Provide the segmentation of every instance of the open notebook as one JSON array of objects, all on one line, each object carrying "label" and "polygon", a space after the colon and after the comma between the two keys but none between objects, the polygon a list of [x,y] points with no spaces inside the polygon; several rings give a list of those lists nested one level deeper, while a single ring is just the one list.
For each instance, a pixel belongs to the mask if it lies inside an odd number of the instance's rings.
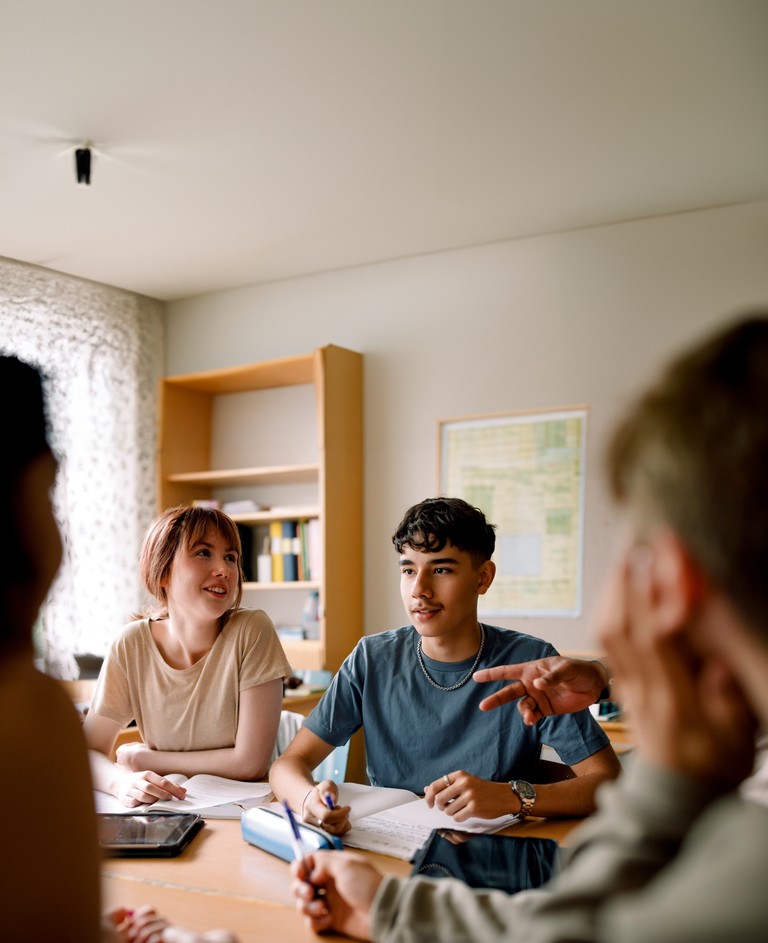
[{"label": "open notebook", "polygon": [[258,782],[243,782],[206,774],[199,774],[189,778],[178,772],[165,777],[187,788],[187,797],[183,800],[174,799],[130,808],[122,804],[117,798],[99,791],[95,792],[96,811],[100,813],[132,813],[148,811],[196,812],[207,818],[240,818],[244,809],[264,804],[272,794],[268,783]]},{"label": "open notebook", "polygon": [[425,799],[407,790],[366,786],[353,783],[342,783],[339,787],[339,804],[351,806],[350,819],[352,829],[341,837],[345,846],[375,851],[410,861],[436,829],[459,829],[465,832],[480,833],[494,833],[513,824],[519,819],[516,815],[506,815],[493,819],[471,818],[458,824],[451,816],[435,807],[429,808]]}]

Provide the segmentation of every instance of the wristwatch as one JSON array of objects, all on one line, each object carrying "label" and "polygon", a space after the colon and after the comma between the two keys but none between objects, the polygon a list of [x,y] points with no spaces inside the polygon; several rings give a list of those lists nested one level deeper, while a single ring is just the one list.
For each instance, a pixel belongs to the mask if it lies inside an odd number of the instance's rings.
[{"label": "wristwatch", "polygon": [[536,799],[536,791],[533,785],[526,781],[522,780],[510,780],[509,785],[513,793],[517,795],[521,803],[521,808],[518,814],[519,818],[524,818],[532,812]]}]

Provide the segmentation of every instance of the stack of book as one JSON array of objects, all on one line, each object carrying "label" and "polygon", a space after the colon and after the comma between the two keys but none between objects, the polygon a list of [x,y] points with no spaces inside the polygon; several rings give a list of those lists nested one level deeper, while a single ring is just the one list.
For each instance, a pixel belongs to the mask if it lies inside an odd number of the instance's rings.
[{"label": "stack of book", "polygon": [[271,581],[276,582],[315,581],[320,578],[319,520],[315,519],[309,520],[279,520],[271,522],[269,528],[269,551],[271,558]]}]

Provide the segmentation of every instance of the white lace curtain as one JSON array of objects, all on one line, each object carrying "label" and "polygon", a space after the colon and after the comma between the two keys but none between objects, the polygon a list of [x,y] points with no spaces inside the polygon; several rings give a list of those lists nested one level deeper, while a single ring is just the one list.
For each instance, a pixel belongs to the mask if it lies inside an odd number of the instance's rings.
[{"label": "white lace curtain", "polygon": [[64,544],[64,561],[43,611],[41,645],[46,670],[59,677],[77,677],[75,653],[103,655],[115,633],[143,603],[137,568],[140,539],[155,510],[155,410],[157,382],[162,370],[162,304],[148,298],[0,258],[0,349],[37,365],[44,373],[53,447],[60,464],[54,496],[55,511]]}]

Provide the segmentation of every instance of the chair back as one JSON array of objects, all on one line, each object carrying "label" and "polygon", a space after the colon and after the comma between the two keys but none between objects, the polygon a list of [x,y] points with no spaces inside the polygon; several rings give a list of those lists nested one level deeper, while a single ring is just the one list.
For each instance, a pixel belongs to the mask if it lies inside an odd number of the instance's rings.
[{"label": "chair back", "polygon": [[[349,742],[336,748],[313,770],[313,777],[317,783],[328,778],[337,783],[343,782],[346,774],[349,749]],[[304,722],[304,715],[293,711],[283,710],[281,713],[275,745],[271,759],[271,763],[285,751]]]}]

